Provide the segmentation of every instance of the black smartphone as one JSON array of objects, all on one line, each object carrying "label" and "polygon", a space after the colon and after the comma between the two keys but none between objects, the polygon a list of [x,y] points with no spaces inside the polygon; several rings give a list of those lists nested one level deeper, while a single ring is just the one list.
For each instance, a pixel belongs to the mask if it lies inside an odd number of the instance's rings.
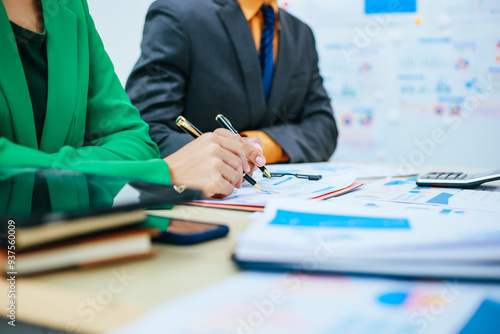
[{"label": "black smartphone", "polygon": [[207,241],[225,237],[229,231],[229,227],[224,225],[204,223],[175,219],[171,219],[167,230],[160,233],[157,237],[153,238],[153,242],[158,242],[177,245],[191,245],[201,243]]}]

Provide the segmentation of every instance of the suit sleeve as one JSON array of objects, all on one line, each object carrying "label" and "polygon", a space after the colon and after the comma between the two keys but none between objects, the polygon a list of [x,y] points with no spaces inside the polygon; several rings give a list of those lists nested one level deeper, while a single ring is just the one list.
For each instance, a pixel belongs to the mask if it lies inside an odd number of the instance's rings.
[{"label": "suit sleeve", "polygon": [[303,49],[313,51],[313,55],[311,63],[309,84],[302,110],[298,119],[288,122],[286,116],[281,124],[275,126],[259,129],[267,134],[280,145],[289,157],[291,163],[324,161],[329,159],[333,153],[337,144],[338,132],[332,109],[330,100],[323,85],[323,80],[320,74],[318,64],[318,56],[315,46],[314,37],[309,27],[308,29],[310,36],[311,46]]},{"label": "suit sleeve", "polygon": [[133,104],[140,110],[141,116],[150,126],[149,133],[154,142],[159,146],[162,158],[166,157],[191,141],[192,138],[175,127],[175,119],[183,113],[187,80],[189,76],[190,49],[187,33],[179,19],[179,15],[165,2],[154,2],[149,10],[146,19],[141,47],[142,53],[129,78],[126,86],[126,90]]},{"label": "suit sleeve", "polygon": [[130,102],[114,71],[113,65],[106,52],[89,13],[86,1],[82,0],[88,30],[89,50],[89,81],[85,135],[85,144],[81,147],[64,146],[58,152],[50,154],[17,144],[5,138],[0,138],[0,165],[27,165],[69,169],[86,172],[139,179],[166,184],[170,184],[170,176],[168,166],[165,162],[159,159],[159,152],[157,147],[148,136],[148,126],[141,119],[138,111]]}]

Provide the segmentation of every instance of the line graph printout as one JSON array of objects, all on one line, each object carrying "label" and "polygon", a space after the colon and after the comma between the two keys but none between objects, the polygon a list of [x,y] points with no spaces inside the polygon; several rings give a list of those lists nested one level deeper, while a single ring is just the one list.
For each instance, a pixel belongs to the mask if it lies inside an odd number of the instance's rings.
[{"label": "line graph printout", "polygon": [[310,199],[330,193],[334,191],[343,189],[349,186],[355,181],[356,177],[354,173],[346,173],[330,175],[318,181],[312,181],[291,176],[275,177],[271,180],[263,177],[260,173],[255,173],[254,178],[262,187],[264,191],[260,191],[245,182],[241,189],[236,189],[232,195],[224,199],[210,200],[202,200],[196,202],[233,205],[264,206],[269,200],[277,198],[302,199]]}]

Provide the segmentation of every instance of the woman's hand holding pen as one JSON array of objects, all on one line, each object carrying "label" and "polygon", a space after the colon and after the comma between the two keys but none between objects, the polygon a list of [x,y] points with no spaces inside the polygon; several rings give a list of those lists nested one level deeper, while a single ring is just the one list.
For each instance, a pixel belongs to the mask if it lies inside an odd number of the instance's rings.
[{"label": "woman's hand holding pen", "polygon": [[266,160],[263,154],[262,141],[259,137],[255,136],[249,137],[238,137],[244,146],[246,156],[248,161],[250,165],[251,171],[249,174],[252,175],[253,171],[258,167],[262,167],[266,164]]},{"label": "woman's hand holding pen", "polygon": [[[245,152],[246,158],[249,164],[250,168],[250,172],[247,172],[247,174],[252,175],[254,170],[258,167],[265,166],[266,160],[263,154],[262,144],[262,140],[257,136],[245,137],[234,136],[234,133],[232,137],[236,137],[236,139],[242,143]],[[230,137],[230,132],[225,129],[219,128],[214,131],[214,133],[219,134],[225,137]]]},{"label": "woman's hand holding pen", "polygon": [[[242,181],[242,173],[251,171],[247,158],[245,144],[237,137],[229,131],[224,129],[218,129],[213,133],[205,133],[198,138],[164,159],[169,166],[172,184],[181,185],[185,185],[189,187],[202,190],[207,197],[224,197],[233,193],[234,187],[240,188]],[[249,153],[255,154],[249,147]],[[252,150],[257,151],[255,146]]]}]

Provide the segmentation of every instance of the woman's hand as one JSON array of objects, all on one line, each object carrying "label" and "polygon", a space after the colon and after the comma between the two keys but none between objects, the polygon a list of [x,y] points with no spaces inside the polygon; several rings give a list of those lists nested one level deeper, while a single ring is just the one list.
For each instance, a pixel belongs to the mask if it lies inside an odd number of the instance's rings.
[{"label": "woman's hand", "polygon": [[235,136],[231,133],[224,129],[220,128],[214,131],[214,133],[219,134],[223,136],[228,136],[231,134],[240,141],[243,145],[245,152],[246,157],[250,167],[250,171],[248,174],[252,175],[253,171],[258,167],[265,166],[266,160],[263,154],[262,144],[262,140],[257,136],[245,137],[241,137]]},{"label": "woman's hand", "polygon": [[259,137],[255,136],[247,137],[240,138],[244,146],[246,156],[250,166],[251,170],[250,175],[258,168],[256,167],[261,167],[266,164],[266,160],[263,154],[262,141]]},{"label": "woman's hand", "polygon": [[[229,131],[224,129],[218,129],[213,133],[206,133],[164,159],[169,166],[172,184],[181,185],[185,185],[191,188],[202,190],[207,197],[224,197],[233,193],[234,187],[240,188],[243,180],[243,172],[251,172],[249,164],[247,160],[245,145],[242,138],[236,136]],[[252,149],[248,148],[250,155],[257,151],[255,145]]]}]

